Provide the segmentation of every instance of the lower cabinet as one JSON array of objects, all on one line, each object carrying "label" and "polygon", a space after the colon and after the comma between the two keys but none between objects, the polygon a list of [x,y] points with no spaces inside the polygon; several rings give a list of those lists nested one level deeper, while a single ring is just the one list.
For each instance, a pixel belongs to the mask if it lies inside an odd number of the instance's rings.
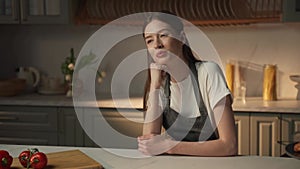
[{"label": "lower cabinet", "polygon": [[77,112],[78,118],[82,124],[88,136],[96,143],[101,147],[110,148],[137,148],[137,137],[142,134],[143,118],[143,113],[139,111],[132,109],[118,109],[108,108],[106,109],[102,108],[98,109],[94,108],[84,108],[82,112]]},{"label": "lower cabinet", "polygon": [[[128,109],[105,109],[91,108],[76,108],[76,112],[73,107],[50,107],[28,106],[0,106],[0,144],[14,144],[37,145],[49,145],[72,146],[100,147],[92,140],[100,141],[97,143],[102,146],[103,140],[106,147],[118,147],[116,143],[120,143],[120,140],[113,138],[105,137],[107,133],[114,132],[125,137],[122,138],[130,138],[136,141],[137,136],[141,135],[142,131],[143,113],[139,111]],[[137,142],[128,141],[128,142],[121,142],[122,148],[137,148]],[[107,124],[107,128],[103,128],[102,124]]]},{"label": "lower cabinet", "polygon": [[41,107],[33,106],[35,107],[27,106],[0,106],[0,144],[13,144],[50,145],[56,145],[58,144],[57,140],[58,136],[57,135],[58,128],[57,121],[57,108],[53,107]]},{"label": "lower cabinet", "polygon": [[235,122],[237,134],[238,142],[238,155],[247,155],[270,156],[280,156],[286,153],[285,150],[286,145],[293,142],[300,141],[300,114],[292,113],[280,113],[246,112],[235,112]]},{"label": "lower cabinet", "polygon": [[57,145],[57,133],[55,132],[51,132],[39,131],[41,132],[33,131],[2,131],[1,129],[0,134],[0,144],[13,144],[32,145]]},{"label": "lower cabinet", "polygon": [[280,137],[280,114],[262,113],[252,113],[250,117],[250,155],[269,156],[280,156],[280,146],[279,142],[281,138]]},{"label": "lower cabinet", "polygon": [[[93,142],[85,133],[77,117],[77,115],[74,109],[75,108],[70,107],[68,108],[59,108],[58,111],[58,122],[59,120],[58,126],[59,130],[58,131],[58,144],[62,146],[82,146],[80,147],[86,146],[93,147],[97,147],[97,145],[93,143]],[[81,109],[80,108],[76,109],[76,110],[80,111]]]},{"label": "lower cabinet", "polygon": [[281,130],[280,113],[265,113],[259,112],[255,113],[251,112],[235,112],[235,122],[238,141],[238,155],[247,155],[270,156],[281,156],[281,148],[280,144],[281,136]]},{"label": "lower cabinet", "polygon": [[250,117],[250,113],[235,113],[235,125],[237,137],[238,147],[238,154],[241,155],[249,155],[250,153]]},{"label": "lower cabinet", "polygon": [[[101,147],[128,148],[137,148],[136,138],[142,134],[143,123],[143,112],[132,109],[94,108],[79,108],[67,107],[19,106],[0,106],[0,144],[48,145],[73,146]],[[238,155],[280,156],[285,153],[285,146],[290,143],[300,140],[300,114],[292,113],[241,112],[240,112],[235,112],[235,125],[237,133],[238,143]]]},{"label": "lower cabinet", "polygon": [[283,114],[281,118],[282,131],[282,135],[281,144],[282,144],[281,149],[281,154],[282,154],[286,153],[285,148],[285,147],[287,144],[300,141],[300,114],[295,114],[295,113],[293,114]]},{"label": "lower cabinet", "polygon": [[59,130],[58,131],[58,141],[59,145],[66,146],[84,146],[84,140],[83,135],[84,137],[84,132],[81,127],[76,116],[75,112],[73,108],[59,108],[58,111],[58,117],[59,115],[58,122],[59,122],[58,125]]}]

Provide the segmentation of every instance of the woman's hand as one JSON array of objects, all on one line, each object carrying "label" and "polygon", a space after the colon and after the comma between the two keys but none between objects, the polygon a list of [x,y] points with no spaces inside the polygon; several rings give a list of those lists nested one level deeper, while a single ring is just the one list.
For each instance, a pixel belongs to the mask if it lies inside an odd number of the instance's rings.
[{"label": "woman's hand", "polygon": [[149,135],[145,135],[138,137],[138,150],[144,154],[147,155],[157,155],[165,153],[170,154],[170,151],[176,144],[177,143],[164,135],[148,134]]},{"label": "woman's hand", "polygon": [[161,86],[163,79],[164,78],[167,67],[166,65],[162,65],[155,63],[151,63],[150,66],[151,82],[150,88],[153,89],[159,89]]}]

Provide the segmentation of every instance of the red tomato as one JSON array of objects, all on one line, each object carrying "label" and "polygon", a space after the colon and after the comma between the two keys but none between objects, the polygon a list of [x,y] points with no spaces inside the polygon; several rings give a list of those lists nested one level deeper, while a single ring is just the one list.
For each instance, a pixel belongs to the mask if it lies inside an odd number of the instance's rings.
[{"label": "red tomato", "polygon": [[8,152],[4,150],[0,150],[0,169],[9,169],[11,165],[13,160],[12,156],[10,156]]},{"label": "red tomato", "polygon": [[35,169],[41,169],[45,167],[46,167],[47,163],[47,157],[44,153],[40,152],[36,152],[38,153],[35,153],[31,156],[30,161],[31,167],[33,167]]},{"label": "red tomato", "polygon": [[[29,163],[30,155],[30,151],[28,150],[26,151],[24,151],[20,153],[19,158],[18,156],[19,161],[23,167],[27,168],[27,163],[28,164],[31,164]],[[31,165],[28,166],[29,167]]]}]

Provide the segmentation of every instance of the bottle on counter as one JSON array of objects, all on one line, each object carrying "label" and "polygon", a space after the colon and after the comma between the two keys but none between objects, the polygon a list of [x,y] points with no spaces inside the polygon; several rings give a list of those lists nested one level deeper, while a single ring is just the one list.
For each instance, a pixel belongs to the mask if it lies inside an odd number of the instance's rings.
[{"label": "bottle on counter", "polygon": [[228,87],[231,91],[232,95],[234,98],[234,100],[238,100],[243,102],[244,104],[246,101],[246,82],[245,77],[240,65],[240,61],[236,60],[229,60],[226,65],[226,78],[228,86]]},{"label": "bottle on counter", "polygon": [[277,66],[275,65],[270,64],[266,64],[265,66],[264,64],[263,76],[263,100],[269,101],[273,100],[277,100],[276,83],[276,76]]},{"label": "bottle on counter", "polygon": [[233,61],[229,60],[228,62],[227,60],[226,67],[226,80],[228,87],[232,93],[233,95],[234,91],[234,84],[235,78],[234,80],[235,69],[235,65]]}]

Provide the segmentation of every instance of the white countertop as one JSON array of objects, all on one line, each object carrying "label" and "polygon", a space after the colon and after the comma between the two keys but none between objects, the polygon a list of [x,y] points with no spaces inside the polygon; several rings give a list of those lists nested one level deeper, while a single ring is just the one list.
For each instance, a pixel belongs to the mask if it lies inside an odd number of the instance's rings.
[{"label": "white countertop", "polygon": [[[0,107],[1,105],[10,106],[48,106],[53,107],[51,106],[60,107],[73,107],[74,105],[73,100],[71,97],[67,97],[64,95],[47,95],[33,94],[29,94],[27,95],[22,95],[11,97],[0,97]],[[140,97],[134,98],[130,98],[130,102],[128,102],[128,99],[121,98],[115,99],[115,102],[112,101],[112,99],[105,99],[108,97],[103,97],[96,101],[98,102],[90,101],[85,101],[80,103],[80,106],[85,107],[91,107],[112,108],[116,108],[114,107],[123,108],[131,108],[142,109],[143,105],[142,100],[144,100]]]},{"label": "white countertop", "polygon": [[234,111],[245,112],[265,112],[284,113],[300,113],[300,100],[290,99],[279,99],[275,101],[264,101],[262,98],[258,97],[254,97],[250,98],[246,98],[246,100],[245,102],[239,101],[234,101],[234,102],[232,106]]},{"label": "white countertop", "polygon": [[[0,144],[0,148],[8,151],[13,157],[17,157],[19,153],[29,148],[37,148],[41,151],[46,153],[55,152],[78,149],[103,165],[105,169],[110,169],[114,168],[119,169],[169,169],[184,169],[182,168],[193,169],[205,168],[214,169],[281,169],[299,169],[300,164],[300,160],[295,159],[291,158],[277,157],[270,157],[248,156],[224,157],[202,157],[180,156],[171,156],[167,155],[136,159],[137,158],[132,158],[117,156],[108,152],[107,152],[100,148],[65,147],[43,146],[7,145]],[[129,149],[111,149],[117,152],[120,152],[130,154],[140,154],[137,150]]]},{"label": "white countertop", "polygon": [[[290,99],[279,99],[275,101],[264,101],[259,97],[249,97],[251,98],[246,98],[246,102],[238,101],[240,100],[235,100],[233,104],[233,110],[240,112],[263,112],[286,113],[300,113],[300,100]],[[73,107],[73,99],[67,97],[63,95],[47,95],[31,94],[29,95],[23,95],[12,97],[0,97],[0,105],[23,106],[46,106],[67,107]],[[128,102],[128,99],[120,98],[114,100],[115,102],[112,101],[112,99],[106,99],[103,97],[96,102],[92,101],[85,101],[79,104],[80,106],[87,107],[114,108],[116,107],[121,108],[129,108],[142,109],[143,105],[143,101],[142,97],[130,98],[130,102]]]}]

